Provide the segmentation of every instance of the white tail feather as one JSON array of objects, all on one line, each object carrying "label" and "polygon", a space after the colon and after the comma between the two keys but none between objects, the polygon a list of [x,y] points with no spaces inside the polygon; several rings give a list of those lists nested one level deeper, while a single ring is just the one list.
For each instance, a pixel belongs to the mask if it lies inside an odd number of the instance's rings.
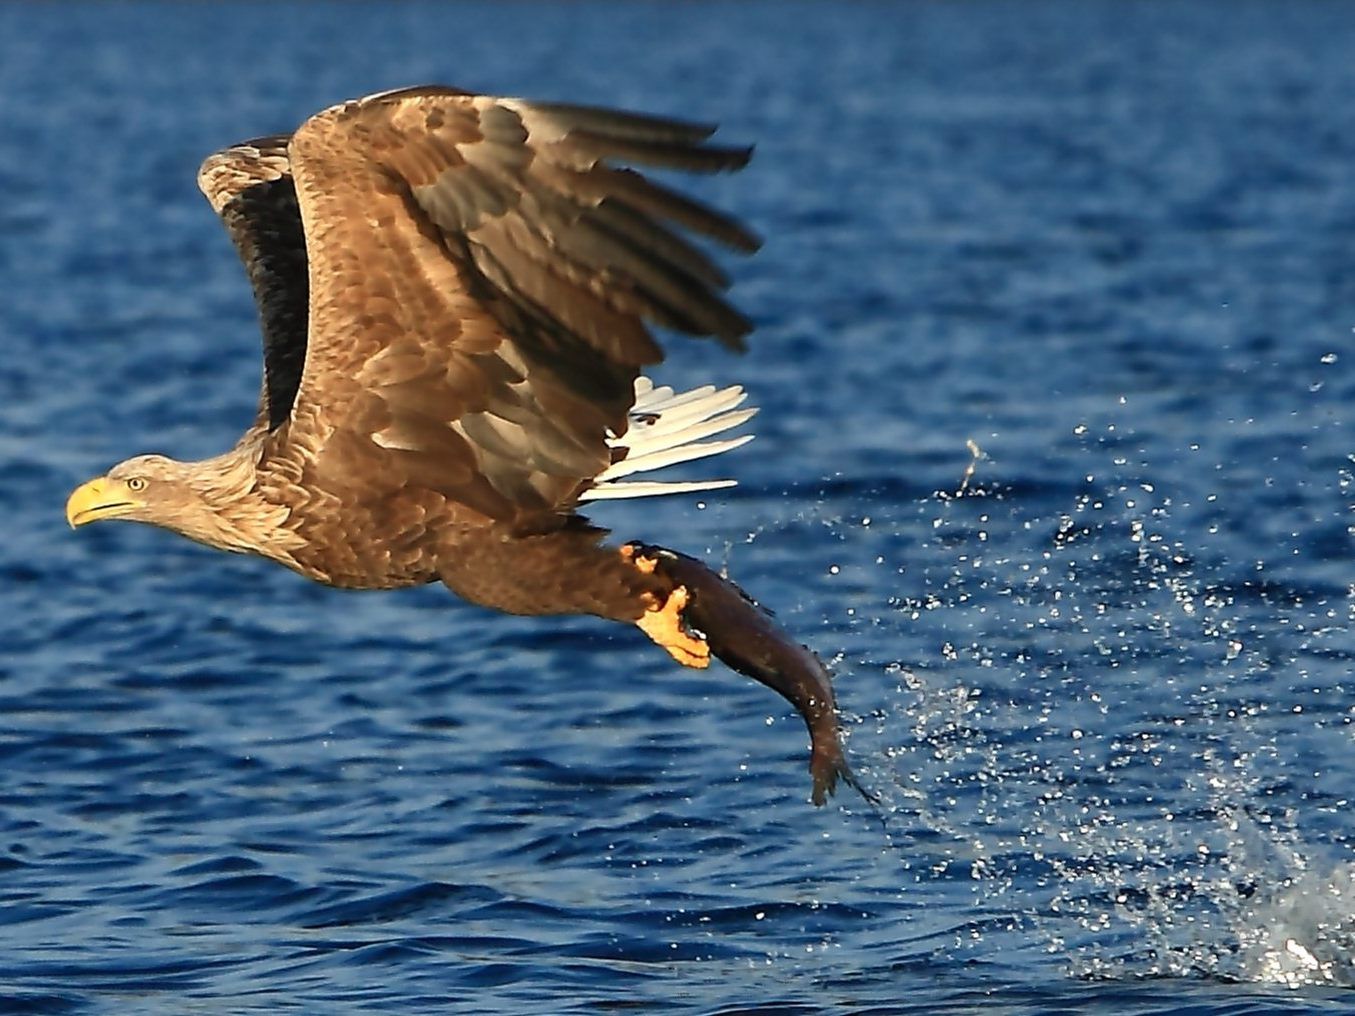
[{"label": "white tail feather", "polygon": [[[671,429],[662,427],[666,417],[632,437],[627,434],[628,455],[622,460],[615,463],[601,474],[599,479],[608,480],[636,472],[660,468],[662,464],[656,457],[658,453],[685,447],[708,447],[695,444],[705,438],[721,433],[745,422],[755,414],[756,410],[748,409],[729,413],[685,424],[680,423]],[[702,454],[714,454],[737,445],[717,442]],[[737,441],[741,444],[748,439],[749,435]]]},{"label": "white tail feather", "polygon": [[675,447],[656,449],[616,463],[599,476],[603,482],[640,472],[648,472],[689,461],[714,455],[740,446],[752,439],[753,435],[745,435],[736,438],[713,442],[681,444]]},{"label": "white tail feather", "polygon": [[747,396],[741,389],[735,388],[715,393],[700,401],[679,405],[675,408],[664,408],[659,416],[644,415],[631,426],[639,431],[632,440],[641,443],[647,443],[663,434],[682,429],[693,423],[698,423],[732,410],[746,400]]},{"label": "white tail feather", "polygon": [[735,486],[737,481],[730,479],[721,480],[681,482],[647,481],[613,482],[589,489],[579,500],[593,500],[624,499],[711,490]]},{"label": "white tail feather", "polygon": [[[641,457],[651,453],[684,444],[692,443],[736,427],[750,419],[757,413],[755,407],[720,415],[665,432],[656,429],[645,432],[642,446],[638,449]],[[635,462],[637,449],[633,448],[627,459],[617,465],[631,465]]]},{"label": "white tail feather", "polygon": [[758,411],[754,408],[736,410],[747,396],[739,385],[719,390],[709,384],[677,395],[671,387],[655,387],[650,379],[641,376],[635,383],[636,397],[626,435],[609,441],[613,447],[626,449],[626,455],[599,475],[595,485],[580,496],[580,500],[620,499],[717,489],[736,485],[733,479],[693,481],[642,481],[618,482],[620,478],[722,453],[751,441],[753,434],[713,441],[703,440],[745,423]]}]

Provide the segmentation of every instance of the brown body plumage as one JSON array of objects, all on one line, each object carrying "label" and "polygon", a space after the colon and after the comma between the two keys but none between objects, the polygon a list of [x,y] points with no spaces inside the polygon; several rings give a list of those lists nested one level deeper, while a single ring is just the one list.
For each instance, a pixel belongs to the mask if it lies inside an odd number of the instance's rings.
[{"label": "brown body plumage", "polygon": [[[371,96],[320,112],[292,134],[238,144],[205,160],[198,183],[228,229],[251,279],[260,312],[266,359],[256,422],[227,454],[196,464],[140,455],[77,489],[67,506],[72,524],[116,517],[158,524],[214,547],[263,555],[320,582],[347,588],[390,588],[440,580],[468,601],[519,614],[584,613],[636,623],[683,662],[703,665],[711,650],[680,623],[684,596],[665,570],[603,545],[603,533],[576,512],[623,458],[641,368],[663,358],[650,324],[739,346],[750,324],[719,295],[728,280],[675,226],[748,252],[758,241],[733,220],[657,185],[615,160],[697,171],[739,169],[750,152],[704,143],[713,128],[600,110],[474,95],[439,86]],[[708,434],[742,421],[746,413],[711,417]],[[692,457],[724,446],[687,443]]]}]

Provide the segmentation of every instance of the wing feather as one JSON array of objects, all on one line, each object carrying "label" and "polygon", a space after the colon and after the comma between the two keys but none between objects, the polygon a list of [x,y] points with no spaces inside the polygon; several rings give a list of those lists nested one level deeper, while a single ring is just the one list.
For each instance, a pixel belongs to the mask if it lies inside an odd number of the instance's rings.
[{"label": "wing feather", "polygon": [[[739,346],[752,324],[721,295],[728,279],[706,254],[674,230],[680,228],[747,252],[758,240],[732,219],[653,183],[610,160],[708,172],[741,168],[751,150],[707,144],[711,126],[583,107],[500,99],[433,87],[387,93],[331,108],[310,119],[293,136],[287,150],[309,256],[309,336],[290,440],[306,445],[318,469],[338,476],[346,465],[328,449],[354,448],[363,438],[392,452],[387,484],[418,482],[504,518],[567,510],[612,462],[611,439],[625,431],[639,368],[663,358],[649,323]],[[467,454],[475,464],[474,491],[463,497]]]},{"label": "wing feather", "polygon": [[713,135],[717,129],[716,125],[700,123],[603,108],[552,102],[525,103],[519,100],[500,100],[503,107],[513,109],[528,109],[528,116],[542,133],[553,132],[553,140],[578,130],[589,131],[596,134],[635,140],[696,145]]},{"label": "wing feather", "polygon": [[302,374],[307,336],[308,282],[305,240],[287,153],[288,136],[273,136],[251,140],[217,152],[204,161],[198,173],[198,185],[224,223],[251,282],[260,316],[264,358],[264,375],[255,428],[274,429],[288,418]]}]

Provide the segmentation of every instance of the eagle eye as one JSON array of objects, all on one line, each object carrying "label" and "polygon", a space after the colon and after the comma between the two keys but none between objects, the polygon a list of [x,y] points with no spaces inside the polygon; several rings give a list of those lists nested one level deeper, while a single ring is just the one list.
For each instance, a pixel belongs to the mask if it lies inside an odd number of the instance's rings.
[{"label": "eagle eye", "polygon": [[135,476],[128,479],[126,482],[128,489],[134,492],[139,492],[143,490],[147,487],[147,480],[139,476]]}]

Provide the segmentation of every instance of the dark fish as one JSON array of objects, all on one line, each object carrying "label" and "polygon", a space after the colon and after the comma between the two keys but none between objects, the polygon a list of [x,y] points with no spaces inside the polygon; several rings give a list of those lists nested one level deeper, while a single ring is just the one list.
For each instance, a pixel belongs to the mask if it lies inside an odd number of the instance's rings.
[{"label": "dark fish", "polygon": [[816,655],[777,626],[771,614],[732,582],[724,578],[695,558],[654,545],[630,544],[636,557],[655,561],[657,571],[677,586],[685,587],[689,598],[681,619],[704,636],[713,654],[734,670],[765,684],[786,698],[803,717],[811,737],[812,802],[821,806],[841,779],[873,804],[877,799],[859,783],[847,763],[841,742],[836,703],[829,672]]}]

